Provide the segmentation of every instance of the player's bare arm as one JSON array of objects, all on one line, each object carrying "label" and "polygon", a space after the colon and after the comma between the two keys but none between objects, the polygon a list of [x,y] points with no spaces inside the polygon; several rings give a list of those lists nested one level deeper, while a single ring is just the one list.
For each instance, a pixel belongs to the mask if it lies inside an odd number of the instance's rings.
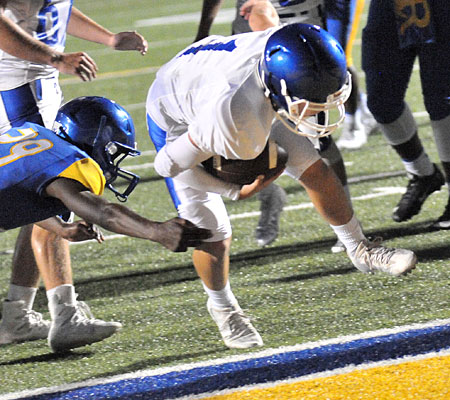
[{"label": "player's bare arm", "polygon": [[105,240],[102,232],[97,226],[84,221],[66,222],[57,217],[52,217],[35,224],[40,227],[54,233],[63,238],[71,242],[79,242],[89,240],[95,240],[99,243],[101,243]]},{"label": "player's bare arm", "polygon": [[110,202],[90,192],[78,182],[68,179],[60,178],[55,180],[46,187],[46,195],[60,199],[67,208],[84,220],[113,232],[133,237],[150,240],[159,243],[170,250],[175,252],[186,251],[188,247],[197,247],[212,234],[207,230],[199,228],[187,221],[177,218],[164,222],[152,221],[141,216],[123,205]]},{"label": "player's bare arm", "polygon": [[139,51],[142,55],[146,54],[148,48],[148,44],[144,37],[135,31],[128,31],[115,34],[102,26],[84,14],[79,10],[73,6],[70,19],[68,24],[67,33],[78,38],[102,44],[117,50],[132,50]]},{"label": "player's bare arm", "polygon": [[96,77],[97,66],[92,58],[84,52],[66,53],[59,52],[34,38],[3,14],[3,8],[0,8],[0,48],[4,51],[16,57],[36,63],[51,65],[60,72],[66,74],[75,75],[84,81],[90,81]]},{"label": "player's bare arm", "polygon": [[274,7],[270,1],[266,0],[249,0],[244,3],[240,9],[240,13],[249,23],[250,28],[254,31],[260,31],[279,25],[279,18],[277,13]]}]

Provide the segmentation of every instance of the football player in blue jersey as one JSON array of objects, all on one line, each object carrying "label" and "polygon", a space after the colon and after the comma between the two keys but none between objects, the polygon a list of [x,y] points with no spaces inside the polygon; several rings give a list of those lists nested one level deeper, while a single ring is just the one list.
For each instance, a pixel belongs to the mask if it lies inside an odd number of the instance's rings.
[{"label": "football player in blue jersey", "polygon": [[[349,199],[350,195],[344,161],[338,148],[359,148],[368,140],[365,125],[369,126],[369,120],[373,120],[366,112],[363,125],[363,102],[359,98],[364,95],[360,93],[356,71],[351,57],[353,40],[351,40],[357,28],[362,8],[359,4],[364,0],[312,0],[292,1],[270,0],[273,6],[273,10],[268,10],[260,0],[236,0],[236,15],[232,25],[232,33],[239,33],[266,29],[277,14],[281,24],[296,22],[314,24],[325,28],[337,38],[339,42],[346,51],[347,62],[352,78],[352,91],[346,103],[346,115],[339,140],[335,143],[332,138],[323,138],[316,144],[322,157],[333,169],[340,179]],[[265,246],[271,243],[277,238],[279,231],[279,222],[286,199],[286,194],[282,187],[275,184],[271,184],[259,193],[261,214],[255,232],[255,237],[258,245]],[[200,22],[196,38],[198,40],[208,35],[212,23],[222,3],[222,0],[204,0]],[[267,13],[265,22],[256,25],[254,20],[250,21],[251,12],[254,8],[257,13]],[[331,248],[332,252],[345,252],[345,247],[339,240]],[[279,122],[275,122],[274,129],[278,129]]]},{"label": "football player in blue jersey", "polygon": [[[262,338],[240,307],[231,289],[229,279],[230,261],[229,256],[232,234],[231,224],[221,195],[234,200],[245,199],[261,190],[275,178],[258,177],[251,185],[241,185],[215,178],[202,168],[201,162],[217,155],[230,160],[256,158],[266,146],[269,137],[288,152],[285,173],[304,187],[316,209],[333,230],[345,246],[349,257],[355,267],[364,272],[380,271],[397,276],[408,272],[415,267],[416,256],[409,250],[387,248],[367,240],[341,184],[335,173],[325,164],[309,138],[316,140],[329,135],[339,127],[345,116],[345,103],[351,90],[351,79],[347,69],[344,51],[334,37],[318,26],[305,24],[289,24],[284,26],[274,26],[263,31],[243,33],[232,36],[211,36],[193,44],[179,53],[159,70],[149,90],[146,108],[149,134],[157,150],[154,169],[166,179],[168,188],[179,215],[197,225],[211,230],[214,235],[193,251],[193,262],[208,297],[207,308],[218,328],[226,345],[231,348],[245,348],[263,345]],[[255,13],[261,7],[274,8],[269,1],[260,1],[252,13],[256,19],[270,20],[271,12]],[[286,129],[271,129],[275,117]],[[324,119],[314,117],[321,112]]]},{"label": "football player in blue jersey", "polygon": [[[0,134],[15,126],[20,126],[26,121],[35,122],[50,128],[62,101],[62,95],[58,80],[58,73],[66,73],[78,76],[83,82],[96,78],[97,67],[93,59],[85,52],[63,53],[66,33],[88,40],[97,42],[118,50],[136,50],[145,55],[147,43],[143,37],[135,32],[122,32],[115,34],[99,25],[75,8],[70,0],[47,1],[39,0],[34,1],[0,0]],[[71,271],[69,247],[67,239],[68,225],[59,226],[61,235],[41,228],[44,224],[39,225],[22,227],[18,236],[13,261],[11,283],[8,294],[8,301],[3,303],[3,312],[15,318],[20,331],[5,332],[3,324],[0,330],[0,343],[7,343],[16,339],[22,340],[45,337],[49,330],[50,322],[43,320],[41,315],[31,310],[40,273],[44,280],[49,298],[55,295],[66,296],[68,292],[71,297],[75,296]],[[102,324],[102,321],[91,319],[91,324]],[[52,218],[53,228],[58,227],[58,221]],[[78,321],[89,321],[80,317]],[[74,226],[80,228],[80,223]],[[28,271],[25,275],[22,271]]]},{"label": "football player in blue jersey", "polygon": [[[397,153],[401,159],[409,179],[406,191],[393,211],[392,218],[397,222],[407,221],[420,212],[421,207],[427,198],[445,184],[450,188],[450,26],[450,7],[447,0],[422,0],[413,2],[378,0],[372,0],[370,5],[367,24],[363,31],[362,42],[362,63],[365,73],[369,108],[378,122],[387,141]],[[424,104],[430,119],[435,142],[444,173],[430,160],[419,138],[417,125],[414,116],[405,100],[405,96],[416,59],[420,68],[420,78]],[[450,198],[444,212],[432,226],[439,229],[450,229]]]},{"label": "football player in blue jersey", "polygon": [[[123,107],[108,99],[96,96],[77,98],[67,103],[58,111],[53,131],[33,123],[26,123],[17,128],[12,128],[0,136],[0,200],[4,206],[0,212],[0,230],[6,230],[46,220],[57,215],[73,212],[84,220],[113,232],[160,243],[171,251],[186,251],[188,246],[196,247],[211,235],[207,230],[198,228],[186,220],[175,218],[162,223],[149,220],[137,214],[123,205],[112,203],[100,197],[105,187],[113,191],[120,200],[125,201],[138,182],[138,177],[119,166],[126,157],[139,155],[135,145],[135,135],[132,119]],[[121,324],[104,322],[94,325],[84,322],[85,330],[70,324],[71,317],[76,319],[77,302],[75,298],[64,299],[60,296],[50,297],[49,305],[52,321],[48,339],[50,347],[55,351],[67,350],[104,339],[120,328]],[[3,313],[2,335],[7,336],[9,323],[15,324],[9,313]],[[120,192],[115,186],[117,179],[127,183],[126,188]]]}]

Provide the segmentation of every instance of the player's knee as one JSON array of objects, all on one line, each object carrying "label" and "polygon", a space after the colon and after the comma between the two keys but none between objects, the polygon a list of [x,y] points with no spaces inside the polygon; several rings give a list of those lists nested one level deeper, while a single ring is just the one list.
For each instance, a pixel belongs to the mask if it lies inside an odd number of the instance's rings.
[{"label": "player's knee", "polygon": [[424,104],[427,111],[432,121],[436,121],[444,119],[450,115],[450,104],[449,100],[444,97],[432,94],[430,95],[424,96]]},{"label": "player's knee", "polygon": [[388,124],[398,119],[401,115],[403,111],[404,107],[404,102],[403,97],[399,96],[387,96],[378,94],[374,94],[367,92],[367,106],[377,122],[384,124]]}]

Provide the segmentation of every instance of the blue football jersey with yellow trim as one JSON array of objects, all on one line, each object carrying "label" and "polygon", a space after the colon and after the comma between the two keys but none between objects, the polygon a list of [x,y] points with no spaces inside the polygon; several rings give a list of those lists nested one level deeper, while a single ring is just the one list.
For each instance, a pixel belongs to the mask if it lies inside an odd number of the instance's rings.
[{"label": "blue football jersey with yellow trim", "polygon": [[105,185],[105,179],[102,171],[97,163],[84,152],[77,147],[60,138],[51,131],[39,125],[27,123],[20,127],[11,129],[0,137],[0,229],[10,229],[46,219],[69,211],[58,199],[46,197],[43,192],[45,188],[50,182],[59,177],[73,179],[79,182],[92,192],[98,195],[102,195]]}]

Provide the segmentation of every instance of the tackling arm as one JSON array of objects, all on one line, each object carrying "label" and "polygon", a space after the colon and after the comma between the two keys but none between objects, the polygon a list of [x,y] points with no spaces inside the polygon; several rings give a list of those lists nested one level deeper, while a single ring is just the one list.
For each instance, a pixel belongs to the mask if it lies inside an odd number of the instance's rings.
[{"label": "tackling arm", "polygon": [[59,199],[71,211],[86,221],[100,226],[110,231],[128,236],[150,240],[161,244],[170,250],[175,252],[186,251],[188,247],[196,247],[211,236],[209,230],[198,228],[187,220],[175,218],[165,222],[156,222],[143,217],[123,205],[110,202],[90,192],[80,183],[70,179],[58,178],[49,184],[46,189],[46,194]]}]

